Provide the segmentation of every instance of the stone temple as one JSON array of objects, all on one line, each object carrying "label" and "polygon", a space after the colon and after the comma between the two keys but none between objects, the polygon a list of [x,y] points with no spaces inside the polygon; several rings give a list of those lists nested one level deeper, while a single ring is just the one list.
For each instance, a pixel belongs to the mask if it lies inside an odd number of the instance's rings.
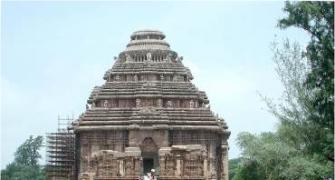
[{"label": "stone temple", "polygon": [[135,179],[154,168],[158,179],[165,180],[186,179],[191,180],[214,180],[221,179],[228,180],[228,145],[227,140],[230,133],[224,120],[216,115],[210,110],[209,101],[204,91],[198,90],[192,82],[193,77],[190,70],[182,64],[183,58],[174,51],[170,49],[170,45],[164,40],[165,36],[162,32],[154,30],[141,30],[133,33],[125,49],[115,59],[114,65],[104,75],[105,84],[94,88],[88,99],[85,112],[77,120],[72,123],[72,128],[74,135],[74,144],[73,179],[89,180]]}]

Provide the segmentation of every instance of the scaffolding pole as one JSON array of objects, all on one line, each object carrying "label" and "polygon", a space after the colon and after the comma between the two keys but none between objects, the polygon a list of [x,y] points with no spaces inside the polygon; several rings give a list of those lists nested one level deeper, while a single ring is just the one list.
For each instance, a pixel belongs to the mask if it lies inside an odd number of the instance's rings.
[{"label": "scaffolding pole", "polygon": [[68,180],[74,179],[74,174],[75,152],[75,137],[73,131],[69,128],[74,118],[67,116],[66,118],[62,118],[58,116],[58,127],[57,132],[53,133],[48,133],[46,136],[47,160],[46,172],[48,179],[53,180]]}]

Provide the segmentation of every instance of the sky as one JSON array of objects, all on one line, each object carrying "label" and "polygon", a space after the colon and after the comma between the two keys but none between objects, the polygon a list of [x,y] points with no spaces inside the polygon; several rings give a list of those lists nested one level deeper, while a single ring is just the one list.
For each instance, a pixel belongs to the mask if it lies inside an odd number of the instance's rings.
[{"label": "sky", "polygon": [[[282,10],[284,3],[279,1],[267,2],[263,1],[215,2],[178,2],[174,1],[154,2],[60,2],[2,2],[1,11],[1,169],[13,160],[15,149],[31,135],[44,135],[57,130],[57,117],[77,116],[84,112],[86,101],[93,87],[104,83],[103,75],[114,63],[113,57],[119,54],[130,40],[131,33],[137,30],[151,28],[163,31],[171,48],[184,57],[183,63],[192,70],[194,78],[193,83],[201,90],[206,91],[210,101],[211,109],[225,119],[231,132],[229,140],[229,158],[239,157],[240,151],[236,143],[237,134],[243,131],[254,133],[275,130],[277,121],[268,111],[259,94],[278,100],[280,99],[283,88],[275,72],[275,65],[272,59],[271,43],[276,40],[280,42],[286,38],[298,42],[304,47],[309,40],[309,36],[301,30],[294,28],[282,30],[276,26],[279,19],[287,16]],[[40,152],[45,156],[45,148]],[[44,157],[41,163],[45,162]]]}]

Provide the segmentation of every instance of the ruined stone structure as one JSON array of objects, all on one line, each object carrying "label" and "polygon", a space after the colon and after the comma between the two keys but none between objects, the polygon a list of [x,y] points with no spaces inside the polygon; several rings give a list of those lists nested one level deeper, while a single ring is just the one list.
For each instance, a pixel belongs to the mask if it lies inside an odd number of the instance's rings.
[{"label": "ruined stone structure", "polygon": [[214,179],[221,179],[228,180],[228,160],[227,155],[228,147],[227,140],[230,134],[224,120],[211,112],[208,99],[205,92],[198,90],[191,82],[193,77],[189,69],[184,66],[182,62],[183,58],[174,51],[170,49],[170,45],[165,41],[165,36],[161,31],[147,30],[134,32],[125,50],[116,57],[113,67],[106,72],[104,76],[105,84],[94,88],[88,100],[87,109],[73,124],[76,142],[76,154],[75,175],[79,180],[135,179],[154,168],[158,177],[163,180],[182,179]]}]

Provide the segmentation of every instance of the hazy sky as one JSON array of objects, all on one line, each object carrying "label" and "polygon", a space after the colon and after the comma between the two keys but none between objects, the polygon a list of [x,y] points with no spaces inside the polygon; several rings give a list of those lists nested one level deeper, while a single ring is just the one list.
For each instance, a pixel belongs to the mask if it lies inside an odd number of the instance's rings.
[{"label": "hazy sky", "polygon": [[257,92],[270,97],[280,98],[282,87],[275,73],[270,45],[273,40],[287,38],[306,44],[309,38],[303,31],[296,29],[281,30],[276,27],[277,21],[286,15],[282,12],[284,2],[94,2],[3,2],[1,12],[1,160],[1,169],[13,159],[13,154],[18,146],[31,135],[42,135],[57,130],[57,116],[78,115],[84,112],[86,101],[93,87],[104,83],[102,76],[114,63],[113,56],[124,50],[130,35],[133,31],[145,28],[159,29],[166,34],[166,39],[174,50],[184,57],[184,64],[190,68],[195,78],[193,81],[200,90],[205,90],[210,100],[212,110],[226,120],[231,131],[229,157],[234,158],[239,157],[239,150],[236,144],[236,135],[243,130],[256,133],[274,130],[276,119],[266,111],[266,107]]}]

